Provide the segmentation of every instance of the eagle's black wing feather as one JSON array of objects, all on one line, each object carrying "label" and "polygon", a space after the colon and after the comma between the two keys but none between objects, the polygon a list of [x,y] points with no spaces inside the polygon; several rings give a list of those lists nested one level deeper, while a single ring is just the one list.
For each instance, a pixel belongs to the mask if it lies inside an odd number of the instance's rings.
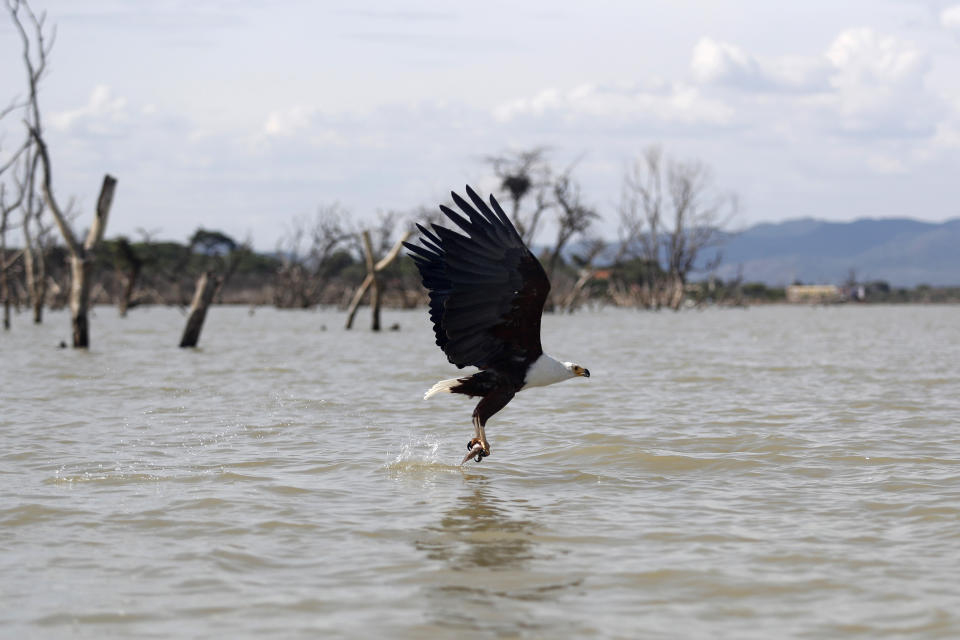
[{"label": "eagle's black wing feather", "polygon": [[493,367],[526,366],[541,355],[540,328],[542,311],[550,288],[549,281],[540,263],[525,245],[514,227],[492,195],[489,207],[468,185],[465,190],[473,205],[453,192],[453,199],[460,213],[441,205],[443,212],[465,235],[435,224],[432,231],[418,225],[422,247],[405,242],[420,272],[423,283],[430,293],[430,315],[438,344],[451,362],[459,367],[474,366],[484,369]]}]

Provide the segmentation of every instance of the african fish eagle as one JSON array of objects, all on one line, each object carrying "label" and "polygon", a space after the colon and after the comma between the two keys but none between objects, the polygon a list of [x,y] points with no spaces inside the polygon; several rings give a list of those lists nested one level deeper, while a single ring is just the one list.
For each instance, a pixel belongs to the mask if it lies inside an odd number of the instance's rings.
[{"label": "african fish eagle", "polygon": [[436,224],[429,230],[418,223],[420,245],[404,242],[419,270],[423,284],[429,292],[429,312],[438,345],[447,356],[448,361],[460,368],[473,365],[481,370],[472,375],[437,382],[423,397],[428,398],[440,392],[482,397],[472,414],[475,436],[467,445],[468,451],[461,464],[474,457],[478,463],[491,452],[484,428],[488,419],[507,405],[517,392],[528,388],[548,385],[578,376],[589,377],[590,371],[577,364],[559,361],[543,352],[540,339],[541,316],[550,287],[549,280],[541,264],[526,245],[494,197],[490,195],[489,206],[467,185],[466,190],[473,207],[456,193],[451,194],[462,215],[441,204],[440,209],[465,235]]}]

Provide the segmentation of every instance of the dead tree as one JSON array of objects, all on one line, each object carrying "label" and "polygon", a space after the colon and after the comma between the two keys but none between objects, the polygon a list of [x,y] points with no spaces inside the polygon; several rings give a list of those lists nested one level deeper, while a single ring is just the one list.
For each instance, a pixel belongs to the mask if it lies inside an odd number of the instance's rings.
[{"label": "dead tree", "polygon": [[662,304],[661,289],[665,282],[661,275],[661,238],[664,201],[662,167],[663,159],[660,147],[649,147],[625,174],[621,195],[620,216],[620,245],[616,261],[619,265],[625,258],[640,259],[644,267],[642,281],[636,291],[641,305],[647,308],[660,308]]},{"label": "dead tree", "polygon": [[279,308],[307,308],[320,304],[332,273],[343,266],[333,259],[342,249],[348,235],[341,219],[341,208],[335,205],[321,207],[313,221],[301,218],[295,219],[289,232],[279,243],[277,252],[283,261],[277,272],[274,290],[274,304]]},{"label": "dead tree", "polygon": [[698,267],[697,261],[705,251],[718,245],[723,237],[722,227],[727,224],[738,208],[735,195],[716,192],[709,169],[700,162],[670,163],[667,178],[673,220],[667,247],[668,264],[667,268],[673,289],[668,305],[676,311],[683,302],[684,289],[690,272],[696,268],[708,271],[717,268],[721,259],[719,252]]},{"label": "dead tree", "polygon": [[411,231],[405,232],[384,257],[376,263],[369,230],[365,230],[361,233],[367,274],[363,281],[354,294],[348,309],[348,315],[345,328],[351,330],[357,310],[368,289],[372,288],[370,304],[372,312],[372,321],[371,330],[380,331],[380,318],[381,290],[379,274],[391,264],[399,254],[404,242],[410,237]]},{"label": "dead tree", "polygon": [[[94,217],[85,241],[81,243],[73,231],[64,212],[58,205],[54,194],[51,162],[47,146],[43,136],[37,86],[45,68],[52,41],[47,41],[44,32],[44,15],[37,17],[24,0],[8,0],[8,8],[15,26],[21,38],[23,49],[23,59],[28,78],[27,115],[26,124],[43,168],[42,192],[47,205],[64,239],[70,256],[71,284],[69,301],[71,313],[73,347],[86,349],[89,345],[88,311],[90,296],[90,276],[94,261],[94,254],[103,237],[116,186],[116,179],[108,174],[104,177]],[[32,42],[19,15],[21,8],[25,13],[33,29]]]},{"label": "dead tree", "polygon": [[45,143],[38,129],[33,127],[31,131],[38,148],[44,171],[42,186],[44,197],[65,242],[69,255],[71,279],[69,299],[69,306],[71,311],[72,343],[74,348],[89,348],[88,314],[90,297],[91,275],[96,250],[103,238],[117,182],[110,174],[105,175],[97,202],[94,219],[84,242],[80,243],[68,222],[66,216],[57,203],[53,192],[50,160]]},{"label": "dead tree", "polygon": [[181,348],[197,346],[208,309],[222,283],[221,279],[212,271],[206,271],[198,278],[191,306],[188,313],[188,319],[179,345]]},{"label": "dead tree", "polygon": [[[546,149],[541,146],[531,149],[507,153],[486,158],[500,182],[500,188],[508,193],[510,201],[510,218],[525,243],[529,246],[537,233],[543,214],[552,207],[549,195],[552,172],[546,158]],[[532,205],[525,206],[532,199]]]},{"label": "dead tree", "polygon": [[44,177],[43,192],[49,208],[65,241],[70,257],[71,282],[69,300],[71,315],[73,348],[89,348],[88,314],[90,297],[91,277],[95,252],[103,237],[117,182],[115,178],[107,174],[104,178],[97,204],[94,220],[83,244],[79,242],[55,201],[51,182],[49,160],[43,139],[38,134],[36,138],[44,167]]},{"label": "dead tree", "polygon": [[620,210],[621,242],[616,262],[628,257],[640,258],[643,265],[643,276],[637,292],[640,304],[649,308],[668,307],[676,310],[682,305],[689,274],[695,269],[711,270],[719,264],[719,253],[702,264],[696,263],[708,249],[716,247],[723,238],[722,228],[737,210],[736,196],[718,191],[706,166],[697,161],[679,162],[665,159],[659,147],[650,147],[625,175]]}]

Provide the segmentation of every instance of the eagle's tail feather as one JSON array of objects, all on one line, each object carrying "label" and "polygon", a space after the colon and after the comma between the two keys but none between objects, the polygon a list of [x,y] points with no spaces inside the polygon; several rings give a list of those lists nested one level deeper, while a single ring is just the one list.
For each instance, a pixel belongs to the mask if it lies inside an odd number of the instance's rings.
[{"label": "eagle's tail feather", "polygon": [[424,399],[428,399],[433,396],[439,393],[454,393],[454,387],[458,386],[462,381],[458,378],[454,378],[452,379],[442,380],[433,385],[424,395]]},{"label": "eagle's tail feather", "polygon": [[454,393],[466,395],[472,397],[485,396],[495,389],[497,385],[497,377],[489,370],[481,370],[469,376],[444,380],[438,382],[426,392],[424,399],[427,399],[438,393]]}]

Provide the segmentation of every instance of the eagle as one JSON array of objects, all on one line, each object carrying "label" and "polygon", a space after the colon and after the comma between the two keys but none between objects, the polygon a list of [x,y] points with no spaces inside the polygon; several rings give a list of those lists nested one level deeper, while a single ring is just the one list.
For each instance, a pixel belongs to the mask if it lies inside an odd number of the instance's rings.
[{"label": "eagle", "polygon": [[420,245],[403,242],[419,271],[424,287],[429,291],[429,313],[438,345],[446,355],[449,362],[460,368],[471,366],[480,370],[472,375],[439,381],[425,393],[425,400],[439,393],[452,393],[481,398],[471,415],[476,436],[467,443],[468,452],[461,464],[473,458],[479,462],[491,452],[484,428],[489,418],[505,407],[518,391],[555,383],[576,377],[590,377],[589,370],[577,364],[557,360],[543,352],[540,335],[541,319],[551,284],[541,264],[527,246],[495,198],[490,196],[489,205],[467,184],[466,193],[473,205],[454,192],[450,194],[461,214],[442,204],[439,210],[464,233],[431,223],[432,231],[417,223]]}]

